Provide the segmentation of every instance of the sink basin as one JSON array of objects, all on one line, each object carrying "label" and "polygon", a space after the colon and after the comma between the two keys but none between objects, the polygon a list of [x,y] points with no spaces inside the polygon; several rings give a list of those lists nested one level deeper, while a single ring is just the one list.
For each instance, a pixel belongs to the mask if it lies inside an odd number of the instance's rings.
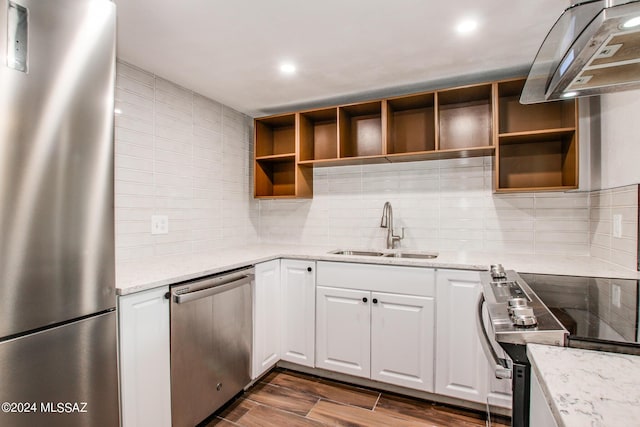
[{"label": "sink basin", "polygon": [[387,253],[382,256],[387,257],[404,258],[411,259],[434,259],[438,257],[437,253],[412,252],[411,252],[395,252],[391,253]]},{"label": "sink basin", "polygon": [[373,251],[355,250],[335,250],[337,251],[333,251],[329,252],[332,254],[343,255],[368,256],[372,256],[379,257],[377,256],[382,256],[385,254],[382,252]]},{"label": "sink basin", "polygon": [[385,252],[378,251],[358,250],[336,250],[329,252],[330,254],[354,256],[361,256],[384,257],[400,258],[413,259],[434,259],[438,257],[438,253],[432,252],[417,252],[407,251]]}]

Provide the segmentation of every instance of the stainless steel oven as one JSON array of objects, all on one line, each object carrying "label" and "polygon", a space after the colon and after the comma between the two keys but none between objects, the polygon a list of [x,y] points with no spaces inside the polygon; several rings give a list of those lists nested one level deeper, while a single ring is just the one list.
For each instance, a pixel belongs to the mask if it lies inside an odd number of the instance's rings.
[{"label": "stainless steel oven", "polygon": [[174,427],[193,426],[204,420],[246,387],[250,383],[252,343],[252,289],[254,281],[254,268],[245,268],[176,285],[171,288],[171,387],[172,423]]},{"label": "stainless steel oven", "polygon": [[568,332],[525,282],[515,271],[506,271],[499,265],[491,266],[491,272],[481,272],[483,292],[479,300],[477,317],[481,340],[487,357],[495,362],[495,374],[497,378],[512,378],[512,411],[511,424],[515,427],[529,427],[529,410],[531,367],[526,352],[526,344],[531,343],[564,346]]}]

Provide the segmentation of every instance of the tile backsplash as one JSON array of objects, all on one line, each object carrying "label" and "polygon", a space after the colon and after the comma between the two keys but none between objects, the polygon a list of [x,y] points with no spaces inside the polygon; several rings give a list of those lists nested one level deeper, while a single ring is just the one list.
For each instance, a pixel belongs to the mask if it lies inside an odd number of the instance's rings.
[{"label": "tile backsplash", "polygon": [[[593,191],[590,198],[590,225],[591,231],[590,252],[592,256],[627,268],[636,269],[638,264],[638,185],[630,185],[613,189]],[[618,236],[614,232],[616,215],[619,219],[620,232]]]},{"label": "tile backsplash", "polygon": [[494,194],[492,187],[492,157],[389,164],[319,168],[314,169],[314,197],[310,200],[260,200],[260,236],[263,241],[289,243],[320,244],[339,247],[384,247],[386,230],[379,227],[384,201],[390,201],[393,207],[395,228],[405,227],[405,237],[401,242],[402,247],[429,250],[504,251],[527,254],[561,254],[586,255],[590,254],[589,192]]},{"label": "tile backsplash", "polygon": [[[128,64],[118,61],[116,85],[115,162],[116,257],[118,261],[131,260],[166,254],[184,254],[254,241],[258,238],[258,203],[252,199],[252,120],[247,116],[216,102]],[[151,215],[166,215],[169,219],[169,234],[151,235]]]},{"label": "tile backsplash", "polygon": [[[379,228],[384,201],[392,202],[396,232],[405,229],[401,247],[426,250],[454,250],[546,254],[590,255],[632,269],[637,269],[638,229],[638,185],[591,192],[493,194],[493,157],[318,168],[314,169],[314,198],[301,200],[253,200],[253,162],[252,119],[232,109],[148,72],[118,61],[116,88],[115,164],[116,256],[118,261],[135,260],[157,255],[179,255],[260,241],[272,243],[294,243],[340,247],[383,248],[386,240],[386,229]],[[151,235],[151,215],[166,215],[169,219],[169,234]],[[614,237],[614,215],[620,215],[620,237]]]}]

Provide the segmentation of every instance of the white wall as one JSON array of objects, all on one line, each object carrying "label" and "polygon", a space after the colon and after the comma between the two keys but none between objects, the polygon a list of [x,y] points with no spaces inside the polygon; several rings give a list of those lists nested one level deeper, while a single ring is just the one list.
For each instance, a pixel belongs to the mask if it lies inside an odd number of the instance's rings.
[{"label": "white wall", "polygon": [[[118,61],[116,88],[116,108],[122,112],[116,115],[115,138],[115,183],[116,257],[118,261],[130,260],[165,254],[182,255],[204,250],[242,244],[257,239],[258,206],[252,197],[252,120],[241,113],[140,69]],[[169,235],[150,235],[150,217],[157,214],[169,216]]]},{"label": "white wall", "polygon": [[592,178],[592,189],[606,189],[640,183],[640,90],[601,95],[600,100],[600,114],[595,110],[594,117],[600,130],[600,140],[598,141],[592,138]]},{"label": "white wall", "polygon": [[261,200],[260,205],[260,238],[266,242],[317,244],[339,247],[384,247],[386,230],[379,227],[384,201],[392,202],[396,228],[406,226],[402,247],[433,250],[504,251],[529,254],[538,253],[589,254],[589,194],[584,192],[564,193],[526,193],[503,195],[494,194],[492,188],[492,157],[356,166],[343,166],[314,169],[314,196],[312,200]]}]

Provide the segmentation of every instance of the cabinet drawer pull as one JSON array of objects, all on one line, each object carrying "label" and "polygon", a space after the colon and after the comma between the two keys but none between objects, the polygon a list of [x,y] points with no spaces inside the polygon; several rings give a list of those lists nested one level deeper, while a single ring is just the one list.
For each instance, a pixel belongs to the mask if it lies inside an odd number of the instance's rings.
[{"label": "cabinet drawer pull", "polygon": [[373,304],[377,304],[378,302],[379,301],[375,298],[372,300]]},{"label": "cabinet drawer pull", "polygon": [[362,300],[364,303],[367,303],[368,299],[365,297],[363,297]]}]

